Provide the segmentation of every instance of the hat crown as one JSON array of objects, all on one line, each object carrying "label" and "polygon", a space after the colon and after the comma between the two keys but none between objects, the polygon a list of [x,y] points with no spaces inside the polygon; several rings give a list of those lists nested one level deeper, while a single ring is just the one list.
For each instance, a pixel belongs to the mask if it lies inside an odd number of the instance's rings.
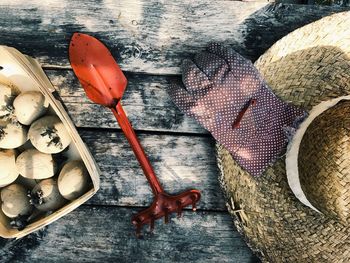
[{"label": "hat crown", "polygon": [[344,222],[350,222],[350,101],[342,101],[337,104],[316,117],[307,129],[301,143],[298,156],[298,164],[300,182],[302,189],[309,202],[325,215],[334,217]]}]

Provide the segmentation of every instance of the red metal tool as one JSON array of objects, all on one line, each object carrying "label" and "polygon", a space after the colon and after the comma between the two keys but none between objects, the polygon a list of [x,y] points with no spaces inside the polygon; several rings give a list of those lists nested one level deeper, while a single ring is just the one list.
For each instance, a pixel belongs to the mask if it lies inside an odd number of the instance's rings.
[{"label": "red metal tool", "polygon": [[132,222],[136,227],[136,232],[139,237],[143,225],[149,224],[152,232],[155,220],[164,217],[167,224],[170,213],[176,212],[180,216],[184,207],[191,205],[193,210],[196,211],[196,204],[200,198],[200,192],[197,190],[190,190],[175,196],[168,195],[164,191],[154,172],[152,167],[121,105],[121,99],[127,85],[127,80],[120,68],[107,48],[100,41],[93,37],[82,33],[75,33],[72,37],[69,48],[69,57],[71,65],[76,75],[84,89],[89,99],[98,104],[100,104],[111,109],[134,152],[152,189],[155,197],[151,206],[132,217]]}]

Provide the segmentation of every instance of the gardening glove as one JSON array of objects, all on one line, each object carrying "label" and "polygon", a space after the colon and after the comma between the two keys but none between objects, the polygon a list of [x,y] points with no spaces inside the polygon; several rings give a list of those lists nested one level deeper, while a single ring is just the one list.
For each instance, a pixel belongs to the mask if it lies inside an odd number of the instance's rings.
[{"label": "gardening glove", "polygon": [[209,45],[205,51],[196,55],[193,60],[184,60],[182,67],[182,83],[170,85],[169,93],[176,105],[186,114],[194,118],[212,134],[214,138],[228,150],[241,167],[254,176],[260,176],[268,166],[275,161],[288,141],[285,130],[292,129],[296,123],[306,116],[306,112],[282,101],[272,92],[258,71],[251,62],[232,50],[215,43]]}]

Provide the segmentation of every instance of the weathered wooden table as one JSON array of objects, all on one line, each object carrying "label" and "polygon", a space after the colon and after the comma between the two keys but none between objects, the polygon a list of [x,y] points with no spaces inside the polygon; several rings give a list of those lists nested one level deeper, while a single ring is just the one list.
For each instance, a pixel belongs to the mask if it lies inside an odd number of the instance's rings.
[{"label": "weathered wooden table", "polygon": [[[39,231],[19,240],[0,239],[0,262],[174,262],[254,262],[258,261],[233,227],[230,216],[226,211],[223,195],[219,187],[213,139],[194,121],[184,116],[171,101],[166,92],[166,88],[173,79],[179,77],[181,60],[204,47],[209,41],[218,41],[231,45],[245,56],[254,60],[278,39],[294,29],[322,17],[346,9],[338,7],[323,7],[232,1],[161,1],[127,0],[122,1],[104,0],[87,1],[52,0],[48,1],[2,0],[0,4],[0,44],[14,46],[21,51],[38,59],[43,65],[50,79],[57,89],[80,133],[98,162],[102,172],[100,190],[90,201],[68,215]],[[172,219],[168,226],[157,221],[154,235],[146,233],[143,239],[136,239],[130,217],[151,203],[152,195],[146,180],[130,148],[111,113],[105,109],[88,101],[73,74],[67,58],[68,43],[72,33],[77,31],[90,33],[106,43],[126,73],[129,83],[124,99],[125,109],[165,189],[172,194],[192,187],[201,190],[202,196],[198,212],[186,211],[182,219]]]}]

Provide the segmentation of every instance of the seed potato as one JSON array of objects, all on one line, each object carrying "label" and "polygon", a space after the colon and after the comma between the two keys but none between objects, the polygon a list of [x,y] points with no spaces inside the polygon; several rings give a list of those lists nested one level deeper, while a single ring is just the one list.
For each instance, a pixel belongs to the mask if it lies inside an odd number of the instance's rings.
[{"label": "seed potato", "polygon": [[87,170],[83,162],[78,160],[74,160],[69,162],[65,164],[60,173],[58,179],[58,188],[60,192],[63,197],[69,200],[73,200],[79,197],[83,194],[88,190],[89,182],[89,175]]},{"label": "seed potato", "polygon": [[29,139],[35,148],[44,153],[58,153],[63,151],[71,142],[71,138],[69,134],[64,125],[57,116],[45,116],[33,122],[30,128],[28,134]]},{"label": "seed potato", "polygon": [[16,151],[12,149],[0,149],[0,187],[3,187],[10,184],[16,180],[19,174],[18,171],[17,173],[15,158],[16,160]]},{"label": "seed potato", "polygon": [[30,125],[33,121],[37,119],[44,114],[47,110],[48,105],[46,104],[44,95],[38,91],[27,91],[29,92],[24,92],[18,95],[14,100],[13,104],[14,110],[14,114],[16,115],[17,119],[21,124],[26,125]]},{"label": "seed potato", "polygon": [[43,211],[52,211],[61,208],[66,202],[66,201],[61,195],[58,189],[57,180],[50,178],[51,179],[47,179],[43,180],[36,185],[33,189],[31,195],[32,196],[31,201],[38,210]]},{"label": "seed potato", "polygon": [[12,105],[12,103],[15,97],[18,92],[14,87],[9,86],[2,83],[0,83],[0,117],[3,118],[8,116],[12,114],[13,110]]},{"label": "seed potato", "polygon": [[0,121],[0,148],[5,149],[13,149],[19,147],[24,144],[27,140],[27,128],[19,123],[17,123],[10,121]]},{"label": "seed potato", "polygon": [[20,216],[27,215],[31,213],[33,207],[30,203],[27,191],[24,187],[18,184],[11,184],[11,185],[4,187],[1,191],[1,199],[2,203],[1,208],[3,212],[6,216],[10,218],[14,218]]},{"label": "seed potato", "polygon": [[44,179],[52,177],[57,171],[57,166],[51,154],[46,154],[39,151],[35,149],[28,149],[19,155],[16,160],[16,165],[18,173],[24,177],[32,179]]}]

